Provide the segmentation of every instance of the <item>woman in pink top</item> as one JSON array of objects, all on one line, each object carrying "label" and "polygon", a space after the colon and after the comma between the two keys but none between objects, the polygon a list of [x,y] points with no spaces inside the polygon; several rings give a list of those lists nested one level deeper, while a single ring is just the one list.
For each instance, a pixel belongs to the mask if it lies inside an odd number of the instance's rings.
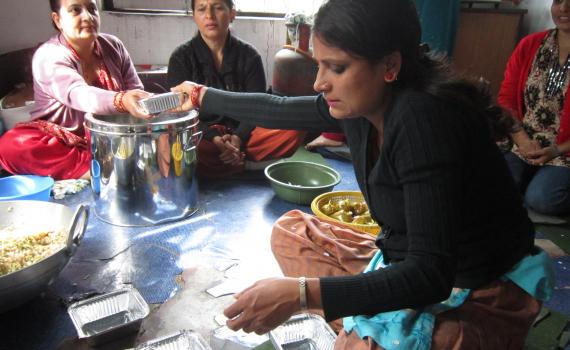
[{"label": "woman in pink top", "polygon": [[52,21],[59,33],[40,46],[34,55],[32,64],[33,72],[35,108],[32,112],[32,121],[19,124],[0,138],[0,166],[12,174],[32,174],[64,179],[88,177],[90,153],[83,124],[85,112],[106,115],[120,113],[129,113],[136,117],[145,118],[149,116],[136,104],[138,100],[149,95],[145,92],[127,51],[119,39],[111,35],[99,33],[100,18],[95,0],[50,0]]}]

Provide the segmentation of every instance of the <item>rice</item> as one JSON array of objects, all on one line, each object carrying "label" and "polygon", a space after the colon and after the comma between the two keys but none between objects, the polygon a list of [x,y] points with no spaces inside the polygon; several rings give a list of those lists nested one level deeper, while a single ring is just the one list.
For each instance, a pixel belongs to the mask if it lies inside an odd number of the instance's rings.
[{"label": "rice", "polygon": [[34,264],[62,249],[66,243],[66,236],[63,230],[49,230],[30,233],[17,229],[13,226],[0,229],[0,276],[14,272]]}]

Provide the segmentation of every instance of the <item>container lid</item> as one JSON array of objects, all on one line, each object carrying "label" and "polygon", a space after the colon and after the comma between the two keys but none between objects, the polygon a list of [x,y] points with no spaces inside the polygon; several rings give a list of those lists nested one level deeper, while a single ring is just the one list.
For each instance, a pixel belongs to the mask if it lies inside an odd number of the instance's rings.
[{"label": "container lid", "polygon": [[138,134],[136,133],[147,134],[150,132],[158,132],[175,128],[183,128],[195,126],[198,122],[198,113],[195,109],[191,111],[178,113],[170,112],[163,112],[150,119],[137,118],[128,114],[106,115],[99,115],[88,113],[85,116],[85,128],[99,133],[120,135],[125,134]]}]

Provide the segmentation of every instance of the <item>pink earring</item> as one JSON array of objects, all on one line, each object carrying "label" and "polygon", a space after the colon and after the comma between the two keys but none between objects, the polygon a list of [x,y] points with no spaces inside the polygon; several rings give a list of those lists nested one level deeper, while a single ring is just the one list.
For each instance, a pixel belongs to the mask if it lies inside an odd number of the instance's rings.
[{"label": "pink earring", "polygon": [[391,83],[397,80],[397,74],[395,72],[385,73],[385,82],[390,83]]}]

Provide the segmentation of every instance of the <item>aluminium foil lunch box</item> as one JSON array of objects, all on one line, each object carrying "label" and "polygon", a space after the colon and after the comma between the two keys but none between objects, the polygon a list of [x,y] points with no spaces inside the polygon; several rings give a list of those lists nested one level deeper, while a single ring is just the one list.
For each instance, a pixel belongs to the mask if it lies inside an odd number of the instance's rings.
[{"label": "aluminium foil lunch box", "polygon": [[170,110],[179,106],[180,102],[181,93],[169,92],[165,93],[154,95],[150,97],[139,100],[139,105],[146,111],[150,114],[156,114]]},{"label": "aluminium foil lunch box", "polygon": [[80,339],[85,338],[90,345],[99,345],[125,336],[132,333],[138,332],[143,319],[149,314],[149,306],[139,292],[134,287],[128,287],[119,290],[80,301],[69,306],[68,313],[76,329]]},{"label": "aluminium foil lunch box", "polygon": [[190,330],[181,330],[181,331],[159,338],[146,342],[137,346],[135,350],[211,350],[211,348],[199,334]]},{"label": "aluminium foil lunch box", "polygon": [[287,321],[270,332],[270,339],[276,350],[333,350],[336,337],[335,333],[322,317],[314,314],[304,313],[293,316]]}]

